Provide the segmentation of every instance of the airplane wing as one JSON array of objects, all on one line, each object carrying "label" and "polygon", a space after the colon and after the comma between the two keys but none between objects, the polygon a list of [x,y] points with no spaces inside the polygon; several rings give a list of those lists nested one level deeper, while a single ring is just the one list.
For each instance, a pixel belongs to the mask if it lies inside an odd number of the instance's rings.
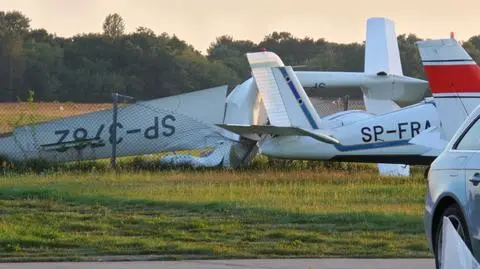
[{"label": "airplane wing", "polygon": [[331,72],[299,71],[295,72],[300,82],[304,87],[325,88],[348,87],[359,87],[363,90],[365,104],[368,112],[376,114],[382,114],[398,109],[398,105],[403,106],[414,104],[422,100],[428,91],[428,82],[423,80],[404,76],[402,69],[400,56],[394,22],[385,18],[369,18],[367,24],[364,65],[364,72]]},{"label": "airplane wing", "polygon": [[[0,155],[13,160],[43,159],[47,161],[58,162],[67,162],[81,160],[90,160],[107,158],[111,156],[113,143],[117,144],[117,156],[131,156],[173,151],[207,148],[214,147],[227,139],[219,133],[214,123],[222,122],[225,109],[227,86],[222,86],[153,100],[139,102],[118,108],[118,120],[115,127],[112,122],[112,109],[104,110],[17,127],[8,135],[0,136]],[[111,132],[116,128],[116,142]]]},{"label": "airplane wing", "polygon": [[442,138],[442,130],[436,126],[434,126],[422,132],[421,133],[410,140],[409,143],[412,144],[418,145],[430,148],[437,151],[443,151],[449,142]]},{"label": "airplane wing", "polygon": [[242,135],[257,134],[267,134],[281,136],[307,136],[324,143],[333,144],[337,144],[341,143],[337,139],[325,134],[317,132],[313,132],[302,128],[289,126],[271,126],[249,125],[236,125],[220,124],[216,125],[234,133]]}]

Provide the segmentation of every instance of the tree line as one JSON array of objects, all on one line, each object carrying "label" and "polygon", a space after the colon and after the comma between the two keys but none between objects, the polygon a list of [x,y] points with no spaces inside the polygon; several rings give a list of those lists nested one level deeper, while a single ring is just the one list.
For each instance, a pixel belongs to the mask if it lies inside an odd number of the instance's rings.
[{"label": "tree line", "polygon": [[[119,14],[108,14],[103,23],[103,33],[80,34],[70,38],[56,36],[44,29],[31,29],[29,18],[18,11],[4,12],[0,11],[0,101],[6,102],[26,100],[30,91],[34,92],[36,100],[45,101],[100,102],[111,102],[111,92],[118,92],[143,100],[167,96],[226,84],[233,86],[250,77],[250,69],[244,53],[259,51],[265,49],[277,53],[286,64],[313,70],[338,71],[363,71],[364,44],[357,43],[341,44],[308,37],[298,38],[287,32],[273,32],[258,43],[247,40],[236,40],[229,36],[221,36],[212,42],[205,55],[174,35],[158,34],[146,27],[140,26],[132,33],[125,33],[125,22]],[[419,78],[424,77],[417,48],[415,43],[421,39],[413,34],[398,36],[399,45],[404,74]],[[480,34],[464,42],[464,46],[478,63],[480,60]]]}]

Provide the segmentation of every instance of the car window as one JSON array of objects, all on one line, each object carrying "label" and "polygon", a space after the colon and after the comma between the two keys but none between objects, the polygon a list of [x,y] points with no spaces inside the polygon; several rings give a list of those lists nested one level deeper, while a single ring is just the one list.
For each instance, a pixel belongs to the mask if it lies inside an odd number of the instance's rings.
[{"label": "car window", "polygon": [[480,121],[477,119],[475,123],[472,125],[470,127],[464,135],[460,137],[459,143],[458,141],[456,145],[455,149],[460,150],[480,150]]}]

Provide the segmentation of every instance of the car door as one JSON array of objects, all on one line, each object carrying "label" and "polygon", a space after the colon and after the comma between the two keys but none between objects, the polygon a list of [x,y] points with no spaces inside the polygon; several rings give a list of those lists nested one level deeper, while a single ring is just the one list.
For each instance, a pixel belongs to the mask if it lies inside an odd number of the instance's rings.
[{"label": "car door", "polygon": [[[480,151],[475,153],[472,157],[467,163],[465,169],[466,182],[467,204],[465,211],[467,222],[469,222],[472,240],[480,243]],[[474,241],[474,245],[476,245]]]},{"label": "car door", "polygon": [[465,164],[464,170],[465,176],[465,191],[467,204],[464,209],[466,220],[470,229],[470,234],[474,248],[480,241],[480,120],[477,118],[466,130],[463,134],[453,146],[453,151],[469,155],[469,157]]}]

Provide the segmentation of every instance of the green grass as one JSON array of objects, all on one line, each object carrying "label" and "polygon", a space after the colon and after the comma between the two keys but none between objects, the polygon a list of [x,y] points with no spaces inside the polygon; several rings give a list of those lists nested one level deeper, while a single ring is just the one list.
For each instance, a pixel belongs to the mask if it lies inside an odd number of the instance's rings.
[{"label": "green grass", "polygon": [[17,127],[29,124],[32,124],[65,117],[84,114],[105,109],[110,109],[113,104],[93,104],[69,103],[71,102],[64,103],[48,102],[50,103],[22,102],[18,102],[14,103],[0,103],[0,133],[5,133],[12,132]]},{"label": "green grass", "polygon": [[126,172],[119,175],[108,172],[79,172],[13,175],[0,177],[0,260],[77,259],[106,255],[154,255],[167,259],[208,258],[339,257],[429,257],[423,230],[422,219],[425,187],[423,177],[420,173],[408,179],[380,177],[370,172],[340,173],[317,169],[267,170],[258,169],[249,171],[203,170],[171,170],[163,172]]}]

